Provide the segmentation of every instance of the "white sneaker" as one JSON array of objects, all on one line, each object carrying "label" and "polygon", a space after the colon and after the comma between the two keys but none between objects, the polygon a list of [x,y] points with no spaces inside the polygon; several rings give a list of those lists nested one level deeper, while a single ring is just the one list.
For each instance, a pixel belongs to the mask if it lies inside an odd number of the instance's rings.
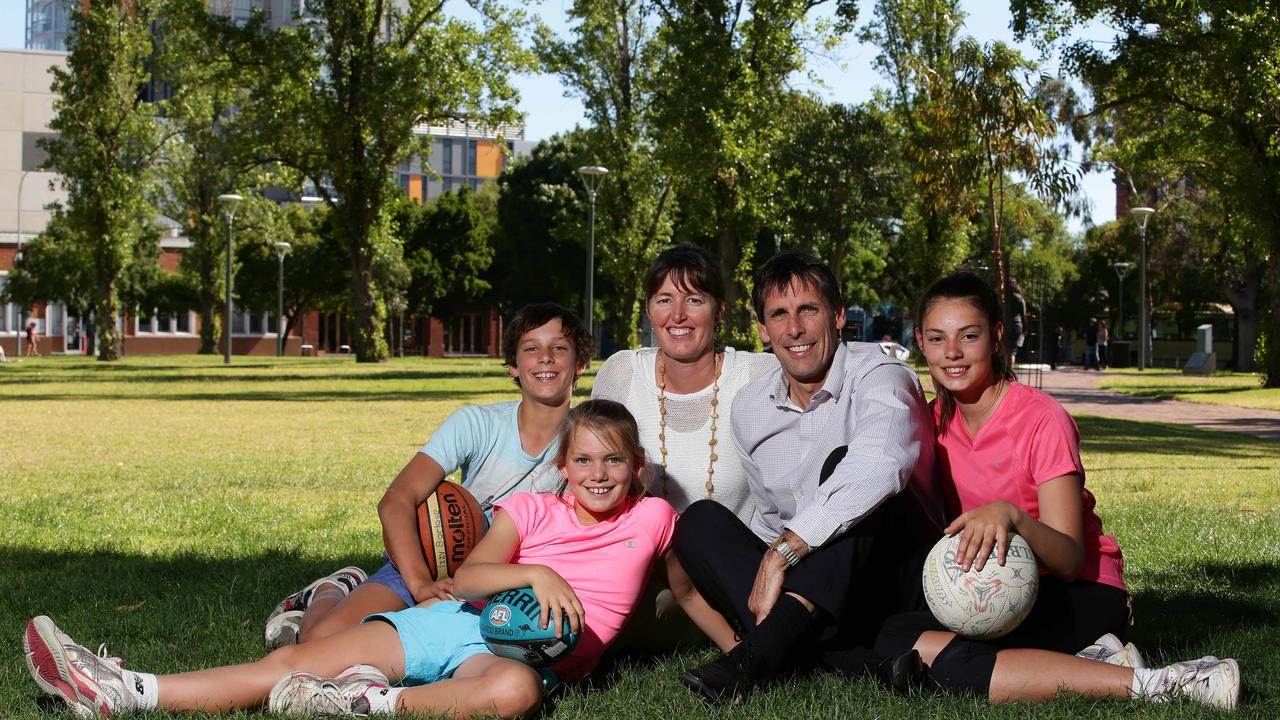
[{"label": "white sneaker", "polygon": [[1150,696],[1155,701],[1165,701],[1174,697],[1187,697],[1209,706],[1225,710],[1233,710],[1239,702],[1241,694],[1241,681],[1238,663],[1233,659],[1220,660],[1210,656],[1195,661],[1179,662],[1160,670]]},{"label": "white sneaker", "polygon": [[[358,567],[348,566],[316,580],[305,587],[280,601],[269,616],[264,631],[264,640],[269,647],[273,648],[288,644],[297,644],[302,614],[308,606],[315,590],[321,585],[330,584],[334,586],[345,596],[361,584],[367,579],[366,573]],[[297,612],[296,616],[290,616],[297,619],[277,621],[278,616]]]},{"label": "white sneaker", "polygon": [[1099,638],[1096,642],[1076,654],[1079,657],[1131,668],[1145,668],[1146,664],[1140,652],[1133,643],[1123,643],[1114,634],[1108,633]]},{"label": "white sneaker", "polygon": [[109,717],[113,712],[134,709],[135,705],[133,697],[125,687],[121,666],[123,662],[120,658],[108,657],[104,643],[96,654],[77,644],[57,627],[48,616],[38,616],[29,622],[23,637],[24,654],[27,666],[35,682],[46,693],[61,699],[81,718]]},{"label": "white sneaker", "polygon": [[390,689],[390,682],[378,669],[367,665],[358,665],[349,668],[335,678],[327,679],[308,672],[296,672],[280,679],[271,690],[268,700],[268,711],[275,713],[315,717],[365,717],[371,713],[370,695],[385,692]]},{"label": "white sneaker", "polygon": [[274,649],[286,645],[293,645],[298,643],[304,610],[291,610],[274,615],[267,621],[264,632],[264,639],[267,646]]}]

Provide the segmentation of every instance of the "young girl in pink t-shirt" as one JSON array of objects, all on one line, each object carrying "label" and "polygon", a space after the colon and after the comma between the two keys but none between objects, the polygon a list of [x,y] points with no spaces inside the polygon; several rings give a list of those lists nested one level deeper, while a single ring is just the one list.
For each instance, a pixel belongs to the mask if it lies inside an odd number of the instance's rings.
[{"label": "young girl in pink t-shirt", "polygon": [[1066,690],[1093,697],[1166,699],[1179,695],[1222,708],[1235,708],[1241,690],[1237,661],[1208,658],[1146,670],[1136,649],[1118,639],[1128,627],[1129,604],[1120,549],[1113,537],[1103,534],[1093,495],[1085,489],[1077,426],[1063,408],[1048,395],[1018,383],[1006,361],[1000,306],[995,292],[978,276],[963,270],[934,283],[922,297],[916,313],[916,339],[927,360],[937,396],[934,402],[939,461],[953,519],[945,533],[961,533],[956,555],[964,569],[983,566],[994,548],[997,562],[1004,563],[1008,534],[1019,533],[1035,551],[1042,573],[1039,597],[1030,615],[1011,635],[983,643],[955,636],[927,613],[909,613],[887,620],[876,645],[880,654],[897,656],[914,648],[926,665],[928,677],[945,690],[985,695],[994,701],[1042,701]]},{"label": "young girl in pink t-shirt", "polygon": [[[31,620],[23,637],[28,666],[39,687],[86,717],[153,708],[220,713],[261,706],[285,714],[357,716],[400,712],[461,717],[492,715],[509,718],[526,715],[540,704],[544,689],[559,679],[578,680],[592,670],[635,606],[651,568],[669,547],[677,514],[663,499],[644,497],[639,477],[645,460],[634,419],[620,403],[597,399],[571,409],[561,428],[557,464],[565,480],[557,494],[520,494],[498,505],[490,529],[456,574],[453,593],[475,602],[429,600],[407,610],[370,616],[364,623],[313,642],[283,647],[254,663],[160,676],[123,670],[120,659],[100,656],[73,642],[44,615]],[[493,592],[529,586],[540,604],[542,627],[562,627],[565,618],[580,640],[568,657],[541,673],[519,662],[491,654],[479,634],[479,609]]]}]

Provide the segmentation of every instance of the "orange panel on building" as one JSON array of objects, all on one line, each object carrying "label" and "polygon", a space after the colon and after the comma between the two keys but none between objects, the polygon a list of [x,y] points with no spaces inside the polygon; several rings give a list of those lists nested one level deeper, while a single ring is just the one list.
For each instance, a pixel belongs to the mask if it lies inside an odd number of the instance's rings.
[{"label": "orange panel on building", "polygon": [[410,175],[408,178],[408,196],[417,203],[421,204],[423,200],[422,175]]},{"label": "orange panel on building", "polygon": [[482,177],[497,177],[504,168],[503,146],[493,141],[479,140],[476,144],[477,150],[476,175]]}]

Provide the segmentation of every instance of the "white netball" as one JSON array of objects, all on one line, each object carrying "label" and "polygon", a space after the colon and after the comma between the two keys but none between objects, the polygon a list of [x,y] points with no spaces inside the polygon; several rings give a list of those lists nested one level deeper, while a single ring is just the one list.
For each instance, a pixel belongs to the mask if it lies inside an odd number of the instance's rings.
[{"label": "white netball", "polygon": [[933,548],[926,559],[923,571],[923,590],[930,609],[937,620],[949,629],[964,637],[980,640],[998,638],[1014,630],[1028,615],[1035,603],[1039,584],[1037,561],[1028,543],[1016,534],[1009,534],[1005,565],[998,565],[995,549],[980,573],[972,568],[966,573],[955,558],[960,534],[942,538]]}]

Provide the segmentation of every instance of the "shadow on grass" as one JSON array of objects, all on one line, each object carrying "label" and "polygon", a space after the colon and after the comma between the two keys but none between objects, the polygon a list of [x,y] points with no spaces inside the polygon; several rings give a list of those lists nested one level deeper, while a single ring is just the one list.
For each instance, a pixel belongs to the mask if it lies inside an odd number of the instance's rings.
[{"label": "shadow on grass", "polygon": [[10,380],[10,385],[60,385],[68,383],[119,383],[123,382],[170,383],[264,383],[346,381],[421,381],[476,378],[501,381],[503,377],[495,361],[495,366],[464,370],[386,370],[372,368],[367,372],[354,371],[342,373],[289,373],[246,375],[236,373],[237,367],[229,371],[216,372],[203,368],[185,368],[186,374],[149,374],[145,377],[123,378],[109,373],[91,372],[15,377]]},{"label": "shadow on grass", "polygon": [[1101,454],[1142,452],[1160,454],[1194,455],[1208,457],[1239,458],[1256,457],[1276,452],[1276,441],[1241,434],[1212,431],[1185,425],[1127,420],[1094,416],[1081,416],[1075,419],[1081,432],[1081,451]]},{"label": "shadow on grass", "polygon": [[[1167,653],[1183,647],[1200,653],[1223,652],[1228,648],[1215,648],[1213,644],[1236,635],[1273,636],[1280,628],[1280,562],[1240,566],[1223,563],[1202,564],[1177,570],[1142,574],[1142,584],[1151,589],[1134,595],[1134,635],[1139,639],[1138,644],[1162,648]],[[1219,588],[1220,592],[1184,588],[1189,584]],[[1270,647],[1266,651],[1273,652],[1278,648]]]}]

